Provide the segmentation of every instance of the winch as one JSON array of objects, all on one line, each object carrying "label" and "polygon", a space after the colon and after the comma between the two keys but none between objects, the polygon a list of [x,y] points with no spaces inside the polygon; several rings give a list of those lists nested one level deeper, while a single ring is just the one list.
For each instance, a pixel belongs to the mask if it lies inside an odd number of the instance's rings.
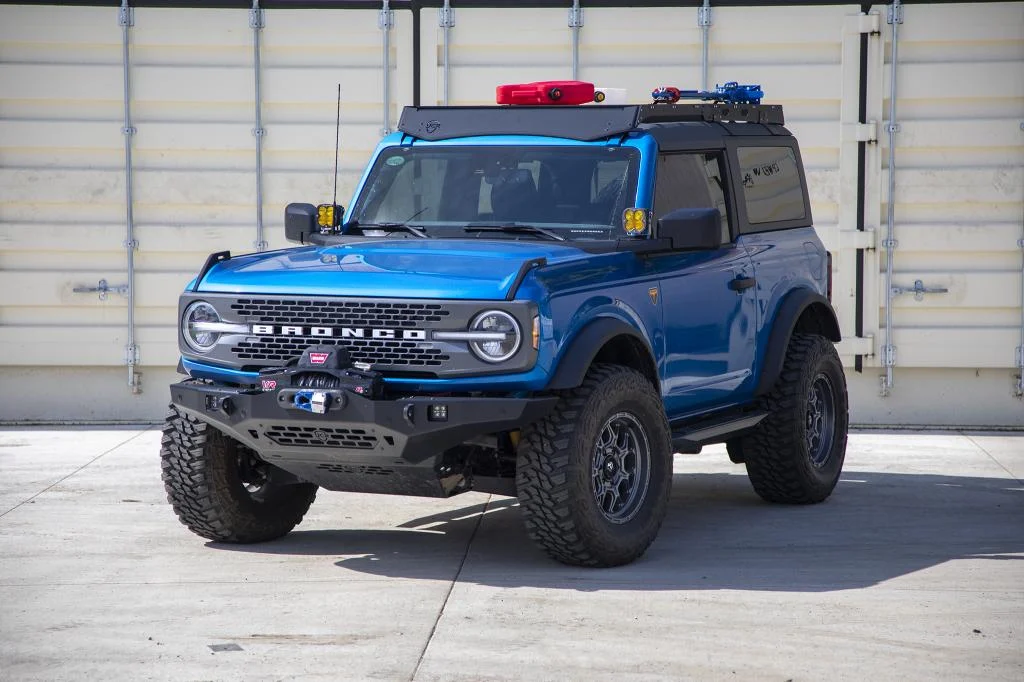
[{"label": "winch", "polygon": [[294,367],[266,369],[260,372],[260,387],[265,392],[277,391],[278,404],[287,409],[297,409],[316,414],[325,414],[332,410],[341,410],[346,404],[346,392],[351,392],[374,400],[381,396],[383,384],[381,374],[364,365],[356,366],[351,360],[348,351],[344,346],[330,345],[318,345],[307,348],[297,361]]}]

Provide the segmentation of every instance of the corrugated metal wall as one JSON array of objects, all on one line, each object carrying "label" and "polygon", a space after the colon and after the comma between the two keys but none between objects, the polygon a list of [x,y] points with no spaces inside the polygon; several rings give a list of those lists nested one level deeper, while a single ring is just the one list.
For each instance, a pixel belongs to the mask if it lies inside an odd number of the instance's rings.
[{"label": "corrugated metal wall", "polygon": [[[784,105],[789,126],[800,140],[811,186],[815,223],[835,258],[835,301],[846,338],[840,348],[848,365],[855,422],[1022,425],[1024,404],[1013,396],[1015,349],[1021,342],[1021,226],[1024,204],[1024,3],[906,5],[900,32],[898,67],[894,285],[948,288],[949,293],[894,297],[895,383],[888,398],[879,396],[885,308],[886,162],[890,40],[884,5],[873,22],[858,17],[859,5],[713,8],[709,81],[760,82],[771,100]],[[125,382],[126,297],[73,292],[74,287],[126,283],[121,37],[117,8],[0,6],[0,345],[1,419],[146,419],[160,416],[177,357],[174,328],[176,295],[212,250],[250,251],[256,239],[253,35],[247,10],[136,8],[131,37],[138,346],[143,377],[142,394],[132,395]],[[261,36],[265,239],[271,248],[284,247],[281,213],[288,201],[323,201],[331,194],[336,84],[343,85],[340,199],[346,204],[360,170],[382,129],[382,33],[377,10],[268,10]],[[570,77],[571,47],[566,9],[485,9],[459,6],[449,32],[450,104],[489,103],[497,83]],[[654,85],[700,83],[701,37],[695,8],[587,8],[584,2],[579,77],[628,90],[632,101],[643,101]],[[442,101],[445,32],[434,9],[422,9],[420,30],[421,100],[425,104]],[[396,10],[391,36],[391,122],[413,97],[412,16]],[[877,141],[866,145],[864,231],[857,226],[857,112],[861,31],[875,32],[867,38],[867,109]],[[858,246],[865,269],[859,289],[856,268]],[[860,339],[855,338],[858,301],[863,319]],[[863,373],[853,371],[854,355],[860,355]]]}]

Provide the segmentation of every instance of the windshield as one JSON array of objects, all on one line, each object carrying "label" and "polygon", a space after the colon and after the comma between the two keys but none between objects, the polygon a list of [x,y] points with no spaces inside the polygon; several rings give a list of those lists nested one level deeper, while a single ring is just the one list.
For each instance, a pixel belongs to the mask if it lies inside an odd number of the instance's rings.
[{"label": "windshield", "polygon": [[470,236],[488,238],[541,239],[606,239],[622,235],[622,211],[634,205],[640,152],[633,148],[597,146],[431,146],[388,148],[379,155],[350,217],[362,227],[407,224],[417,227],[433,236]]}]

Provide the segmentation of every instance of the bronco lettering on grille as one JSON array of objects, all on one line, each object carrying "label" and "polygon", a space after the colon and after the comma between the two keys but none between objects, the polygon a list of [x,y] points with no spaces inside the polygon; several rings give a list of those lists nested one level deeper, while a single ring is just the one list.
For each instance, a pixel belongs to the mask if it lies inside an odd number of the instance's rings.
[{"label": "bronco lettering on grille", "polygon": [[421,341],[427,340],[426,331],[413,329],[367,328],[335,327],[320,327],[264,325],[251,325],[251,334],[265,336],[306,336],[311,337],[369,339],[387,339]]}]

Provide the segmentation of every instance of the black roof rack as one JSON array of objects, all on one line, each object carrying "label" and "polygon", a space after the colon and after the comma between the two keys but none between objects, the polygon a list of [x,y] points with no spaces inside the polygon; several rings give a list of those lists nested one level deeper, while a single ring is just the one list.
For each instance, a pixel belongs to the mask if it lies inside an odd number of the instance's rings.
[{"label": "black roof rack", "polygon": [[398,126],[398,130],[418,138],[431,141],[478,135],[531,135],[560,137],[585,141],[592,141],[623,134],[636,128],[637,120],[637,105],[621,106],[516,106],[404,107]]},{"label": "black roof rack", "polygon": [[399,131],[418,138],[431,141],[481,135],[537,135],[591,141],[628,133],[644,123],[662,123],[692,121],[723,122],[743,122],[784,125],[782,105],[740,104],[719,102],[705,103],[660,103],[640,105],[415,107],[404,107],[398,126]]},{"label": "black roof rack", "polygon": [[705,103],[654,103],[639,106],[638,123],[656,123],[686,121],[732,122],[744,122],[779,125],[785,125],[782,105],[742,104],[725,102]]}]

